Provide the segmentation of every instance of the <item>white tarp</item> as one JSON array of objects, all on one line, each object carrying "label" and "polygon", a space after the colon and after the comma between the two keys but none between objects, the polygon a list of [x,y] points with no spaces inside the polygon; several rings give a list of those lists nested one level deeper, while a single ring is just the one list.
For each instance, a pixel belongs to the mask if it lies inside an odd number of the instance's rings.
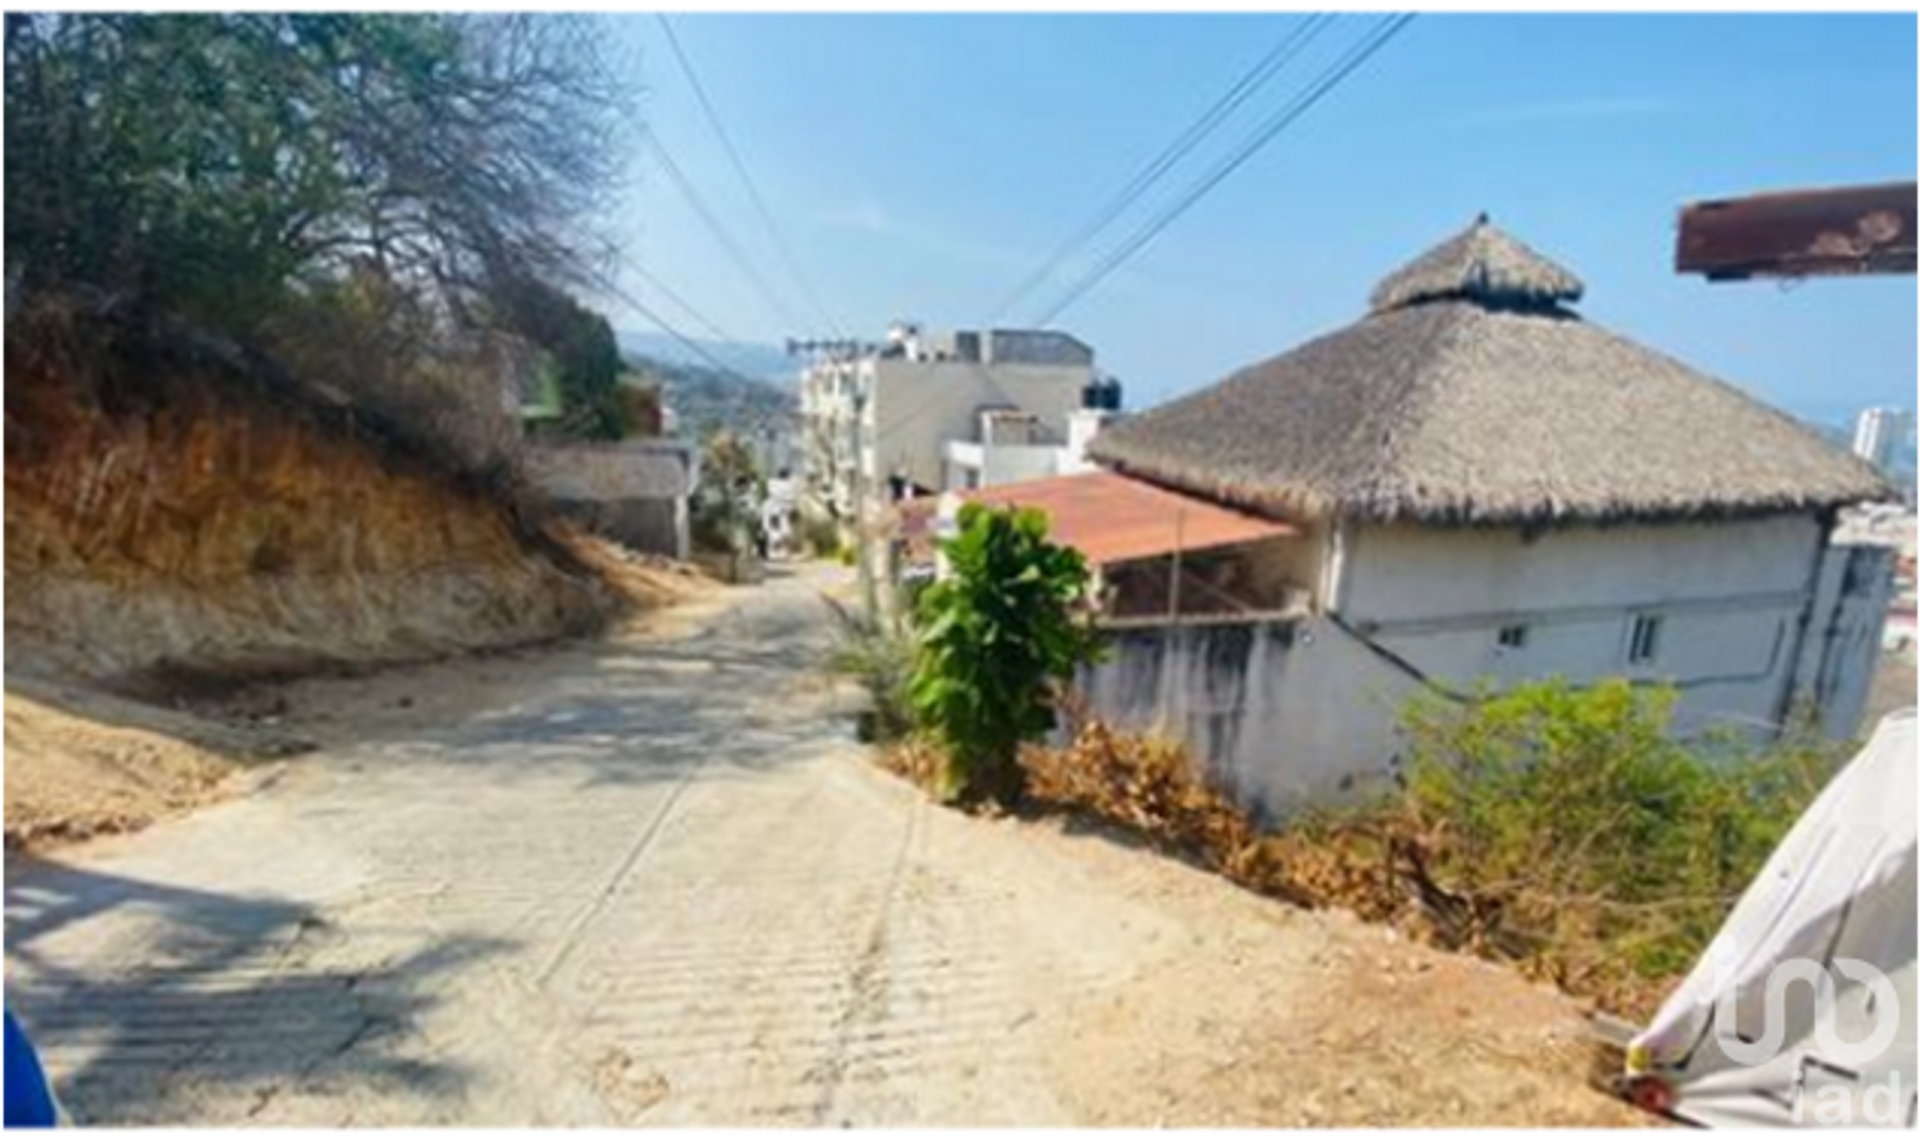
[{"label": "white tarp", "polygon": [[[1629,1068],[1663,1076],[1674,1091],[1675,1114],[1713,1126],[1872,1123],[1911,1127],[1915,1119],[1916,743],[1914,712],[1885,717],[1866,746],[1826,787],[1764,866],[1696,967],[1629,1049]],[[1833,980],[1833,1000],[1816,1001],[1815,973]],[[1885,1049],[1860,1049],[1858,1044],[1892,1027]],[[1853,968],[1844,960],[1863,961],[1887,981]]]}]

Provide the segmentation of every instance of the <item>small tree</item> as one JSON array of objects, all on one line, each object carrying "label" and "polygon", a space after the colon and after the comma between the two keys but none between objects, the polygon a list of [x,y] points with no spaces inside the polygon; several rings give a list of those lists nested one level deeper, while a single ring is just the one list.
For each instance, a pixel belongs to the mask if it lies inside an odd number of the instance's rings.
[{"label": "small tree", "polygon": [[967,803],[990,798],[1005,804],[1017,803],[1024,792],[1024,772],[1017,761],[1020,744],[1042,738],[1055,725],[1055,688],[1096,655],[1097,638],[1080,611],[1091,578],[1080,553],[1048,542],[1046,516],[1034,510],[992,510],[970,503],[959,511],[960,534],[940,544],[951,573],[922,592],[915,607],[920,634],[910,692],[914,711],[947,754],[940,795]]},{"label": "small tree", "polygon": [[733,581],[743,580],[745,564],[755,553],[755,538],[759,522],[754,509],[762,478],[749,448],[733,433],[723,429],[711,433],[704,442],[699,485],[693,506],[693,524],[696,542],[727,559],[727,577]]}]

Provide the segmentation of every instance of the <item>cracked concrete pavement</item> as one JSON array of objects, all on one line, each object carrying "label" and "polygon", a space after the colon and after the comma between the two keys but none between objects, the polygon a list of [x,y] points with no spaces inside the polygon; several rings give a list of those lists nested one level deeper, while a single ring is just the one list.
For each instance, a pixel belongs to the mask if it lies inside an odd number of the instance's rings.
[{"label": "cracked concrete pavement", "polygon": [[1293,911],[1097,835],[944,812],[870,766],[820,667],[829,635],[818,593],[832,571],[810,568],[690,606],[650,633],[292,690],[326,748],[271,771],[250,794],[141,833],[9,863],[6,888],[7,998],[36,1037],[66,1105],[80,1123],[339,1125],[1295,1123],[1487,1119],[1481,1102],[1405,1080],[1392,1047],[1368,1045],[1377,1071],[1325,1052],[1362,1009],[1346,981],[1364,972],[1380,1010],[1405,1001],[1390,990],[1396,970],[1457,995],[1492,987],[1459,1013],[1461,1031],[1508,1043],[1436,1082],[1493,1082],[1531,1107],[1518,1121],[1609,1123],[1608,1108],[1547,1061],[1579,1034],[1566,1004],[1483,964],[1430,955],[1345,919]]}]

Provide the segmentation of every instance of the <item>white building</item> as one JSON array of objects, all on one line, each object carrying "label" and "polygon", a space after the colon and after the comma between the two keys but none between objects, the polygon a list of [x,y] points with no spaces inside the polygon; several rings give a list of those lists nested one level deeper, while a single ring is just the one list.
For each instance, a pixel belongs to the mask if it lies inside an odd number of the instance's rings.
[{"label": "white building", "polygon": [[978,432],[974,439],[948,439],[943,448],[945,478],[940,490],[962,491],[1091,470],[1095,467],[1087,457],[1087,447],[1102,428],[1119,418],[1118,410],[1106,408],[1078,408],[1069,414],[1065,439],[1057,438],[1033,413],[1003,409],[982,411]]},{"label": "white building", "polygon": [[1903,439],[1906,428],[1906,416],[1901,410],[1889,407],[1876,407],[1863,410],[1857,418],[1853,444],[1854,453],[1883,470],[1890,469],[1895,450]]},{"label": "white building", "polygon": [[975,486],[1057,472],[1072,457],[1067,448],[1076,431],[1090,436],[1088,424],[1074,418],[1081,409],[1117,402],[1117,385],[1096,377],[1092,349],[1066,333],[1040,330],[997,330],[927,333],[902,322],[891,328],[887,345],[869,351],[835,354],[816,361],[801,377],[807,510],[839,520],[854,519],[856,497],[864,486],[873,504],[906,494],[935,493],[952,486]]},{"label": "white building", "polygon": [[[1388,779],[1404,757],[1395,719],[1413,694],[1456,701],[1476,687],[1558,675],[1578,684],[1616,676],[1676,686],[1678,731],[1730,724],[1768,735],[1808,709],[1834,737],[1856,731],[1879,651],[1893,561],[1890,548],[1833,541],[1841,508],[1894,495],[1872,466],[1729,386],[1584,321],[1573,311],[1582,283],[1483,220],[1382,282],[1364,319],[1108,429],[1092,442],[1092,457],[1116,474],[1174,492],[1195,506],[1122,511],[1107,493],[1095,519],[1055,520],[1096,550],[1111,594],[1113,656],[1083,679],[1094,708],[1120,723],[1177,730],[1245,800],[1274,812]],[[1285,534],[1236,527],[1222,509],[1286,525]]]}]

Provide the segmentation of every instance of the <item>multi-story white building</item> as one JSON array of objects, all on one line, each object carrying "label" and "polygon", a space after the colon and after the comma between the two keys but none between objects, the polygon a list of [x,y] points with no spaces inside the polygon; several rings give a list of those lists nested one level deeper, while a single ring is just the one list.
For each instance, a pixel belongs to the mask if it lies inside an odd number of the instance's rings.
[{"label": "multi-story white building", "polygon": [[1895,448],[1902,442],[1906,428],[1906,417],[1900,409],[1888,407],[1876,407],[1863,410],[1857,418],[1853,446],[1853,452],[1883,470],[1889,469],[1893,459]]},{"label": "multi-story white building", "polygon": [[890,328],[886,345],[858,351],[829,352],[802,373],[801,396],[805,461],[805,510],[837,520],[854,519],[859,497],[876,504],[906,496],[1058,473],[1098,424],[1118,406],[1118,384],[1095,373],[1093,349],[1066,333],[1044,330],[994,330],[929,333],[903,321]]}]

